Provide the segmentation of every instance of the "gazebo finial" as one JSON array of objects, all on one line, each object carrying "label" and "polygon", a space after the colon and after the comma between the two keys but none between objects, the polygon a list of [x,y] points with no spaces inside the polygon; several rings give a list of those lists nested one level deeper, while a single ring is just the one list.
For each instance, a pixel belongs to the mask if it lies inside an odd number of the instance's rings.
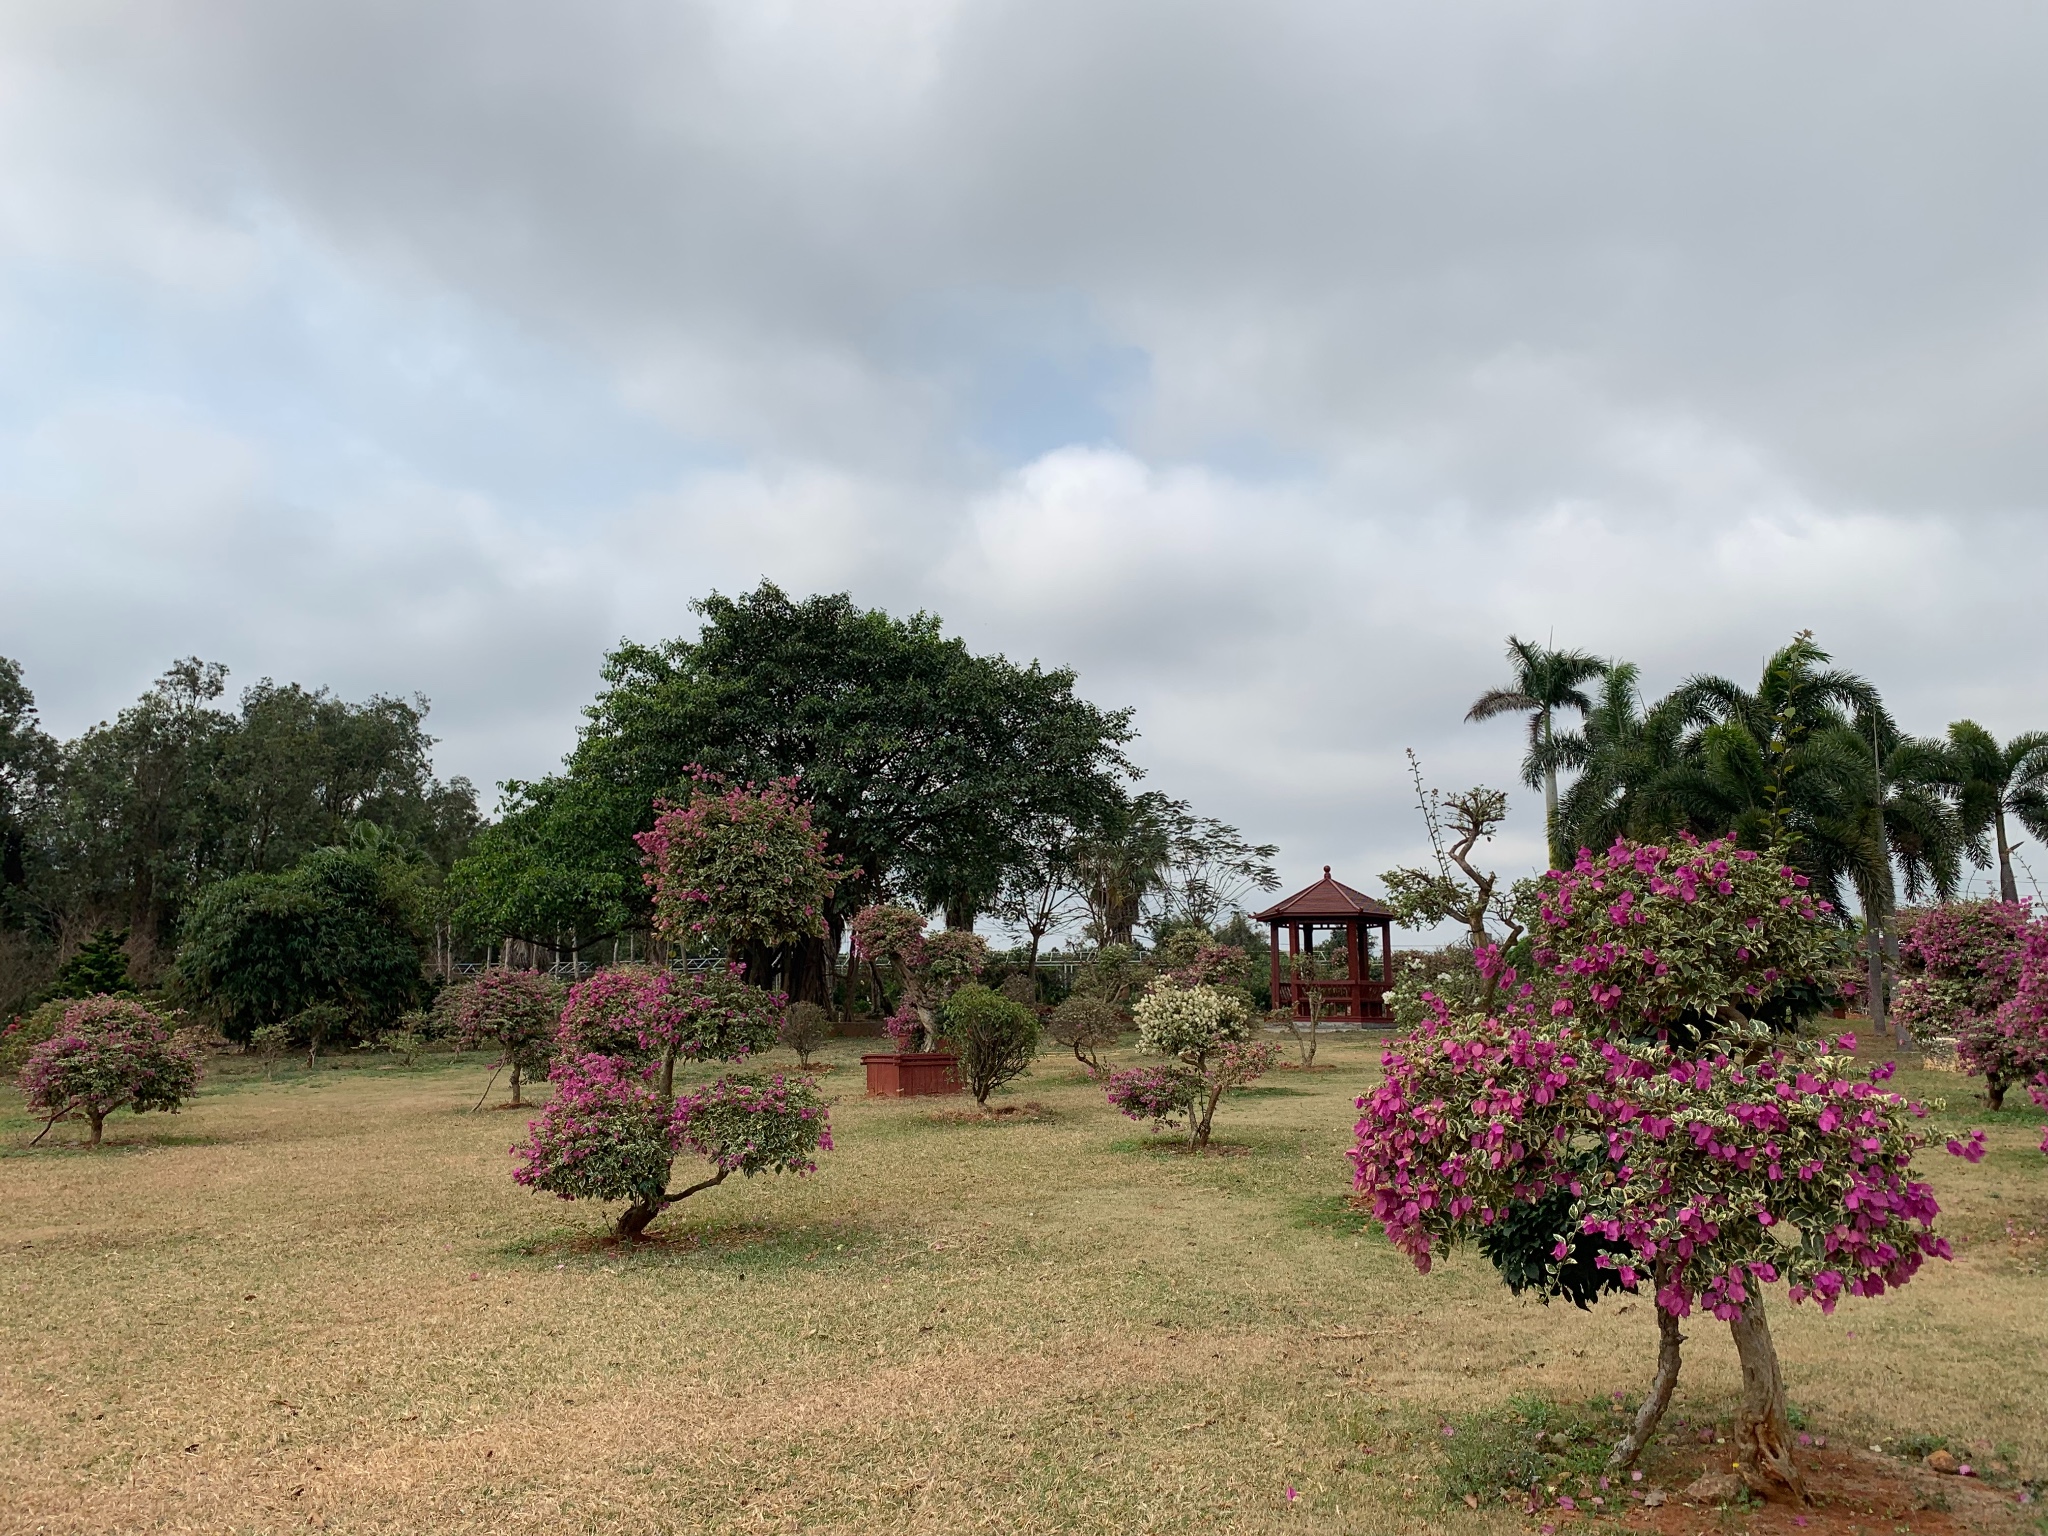
[{"label": "gazebo finial", "polygon": [[1331,877],[1331,866],[1327,864],[1323,866],[1323,875],[1326,880]]}]

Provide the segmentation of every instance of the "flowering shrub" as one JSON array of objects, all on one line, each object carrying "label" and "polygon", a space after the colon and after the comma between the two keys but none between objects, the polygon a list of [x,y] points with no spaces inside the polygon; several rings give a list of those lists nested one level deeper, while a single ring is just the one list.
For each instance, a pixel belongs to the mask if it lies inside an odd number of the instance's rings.
[{"label": "flowering shrub", "polygon": [[2006,1089],[2048,1066],[2038,1035],[2002,1015],[2020,983],[2023,955],[2031,934],[2044,925],[2033,919],[2027,903],[1981,902],[1942,905],[1922,912],[1900,939],[1901,959],[1910,970],[1897,987],[1893,1013],[1917,1036],[1952,1036],[1963,1064],[1987,1079],[1987,1101],[1993,1110],[2002,1107]]},{"label": "flowering shrub", "polygon": [[1032,1008],[978,984],[969,984],[954,992],[944,1005],[939,1025],[946,1040],[959,1052],[970,1090],[983,1109],[992,1090],[1024,1074],[1036,1054],[1039,1040],[1039,1017]]},{"label": "flowering shrub", "polygon": [[772,1047],[783,1019],[784,997],[745,985],[737,965],[720,972],[682,973],[636,966],[611,968],[571,988],[559,1026],[560,1049],[570,1055],[598,1054],[631,1061],[656,1077],[658,1092],[671,1094],[677,1060],[737,1060]]},{"label": "flowering shrub", "polygon": [[789,1079],[779,1073],[767,1078],[739,1075],[723,1078],[695,1093],[678,1098],[672,1115],[678,1143],[710,1161],[721,1178],[735,1171],[749,1177],[768,1172],[799,1174],[816,1172],[816,1153],[832,1149],[827,1106],[806,1078]]},{"label": "flowering shrub", "polygon": [[1250,1009],[1241,999],[1211,986],[1183,987],[1166,978],[1155,979],[1133,1009],[1140,1053],[1195,1058],[1215,1051],[1228,1042],[1250,1038]]},{"label": "flowering shrub", "polygon": [[[566,1198],[629,1201],[615,1229],[621,1238],[634,1238],[671,1205],[722,1182],[733,1173],[813,1172],[816,1152],[831,1149],[827,1106],[806,1080],[732,1076],[670,1102],[626,1063],[594,1054],[566,1062],[555,1072],[556,1096],[529,1127],[528,1141],[513,1148],[516,1182]],[[712,1175],[675,1192],[668,1189],[674,1159],[687,1150],[712,1163]]]},{"label": "flowering shrub", "polygon": [[890,971],[903,987],[897,1005],[883,1029],[899,1051],[913,1051],[933,1046],[941,1033],[938,1016],[948,997],[980,975],[987,965],[989,953],[986,941],[968,929],[946,929],[927,936],[925,917],[911,908],[879,904],[861,910],[853,920],[854,953]]},{"label": "flowering shrub", "polygon": [[727,784],[720,776],[699,772],[697,786],[686,807],[661,806],[654,828],[636,836],[648,868],[645,879],[654,892],[657,928],[675,938],[711,936],[733,955],[751,947],[775,949],[821,933],[823,906],[838,878],[825,851],[825,833],[812,825],[810,805],[797,796],[795,779],[775,780],[764,788]]},{"label": "flowering shrub", "polygon": [[1532,953],[1539,995],[1553,1015],[1589,1015],[1601,1031],[1657,1034],[1675,1032],[1681,1044],[1726,1023],[1757,1019],[1779,1029],[1813,1013],[1839,993],[1826,982],[1840,948],[1829,902],[1812,894],[1809,880],[1780,861],[1722,841],[1682,841],[1675,849],[1619,842],[1603,857],[1582,849],[1572,869],[1547,873],[1538,883],[1538,921]]},{"label": "flowering shrub", "polygon": [[1225,1042],[1196,1063],[1177,1057],[1158,1066],[1128,1069],[1110,1075],[1104,1088],[1110,1104],[1132,1119],[1151,1120],[1159,1130],[1188,1126],[1192,1146],[1199,1148],[1209,1145],[1215,1109],[1226,1091],[1254,1081],[1272,1068],[1280,1052],[1273,1043],[1234,1040]]},{"label": "flowering shrub", "polygon": [[1485,982],[1476,967],[1470,946],[1458,945],[1433,953],[1404,955],[1395,982],[1385,994],[1385,1003],[1398,1029],[1414,1030],[1435,1013],[1431,998],[1440,999],[1454,1016],[1484,1009]]},{"label": "flowering shrub", "polygon": [[1835,946],[1827,907],[1787,865],[1728,844],[1684,842],[1672,849],[1625,844],[1543,877],[1532,955],[1539,975],[1524,984],[1482,950],[1480,966],[1498,971],[1507,1005],[1499,1017],[1453,1016],[1442,1003],[1384,1054],[1385,1082],[1359,1105],[1354,1184],[1392,1240],[1426,1272],[1434,1254],[1473,1240],[1511,1283],[1587,1304],[1605,1290],[1652,1287],[1662,1339],[1658,1379],[1614,1461],[1626,1466],[1645,1446],[1677,1381],[1680,1318],[1701,1307],[1728,1322],[1744,1367],[1745,1397],[1736,1432],[1741,1468],[1755,1488],[1778,1482],[1802,1493],[1761,1287],[1783,1279],[1793,1302],[1875,1294],[1909,1280],[1927,1256],[1947,1257],[1931,1189],[1909,1176],[1921,1110],[1884,1087],[1890,1064],[1858,1076],[1847,1054],[1855,1041],[1777,1043],[1830,997],[1825,975]]},{"label": "flowering shrub", "polygon": [[892,971],[900,981],[922,963],[926,917],[913,909],[897,905],[875,904],[862,909],[851,919],[852,947],[854,955]]},{"label": "flowering shrub", "polygon": [[555,1033],[561,1005],[560,986],[540,972],[485,969],[474,978],[443,994],[436,1004],[444,1008],[460,1048],[494,1047],[499,1054],[492,1073],[510,1067],[510,1106],[521,1106],[524,1073],[544,1071],[553,1056]]},{"label": "flowering shrub", "polygon": [[100,1147],[106,1115],[125,1104],[137,1113],[155,1110],[174,1112],[196,1091],[200,1073],[195,1052],[175,1042],[162,1020],[133,998],[102,996],[79,1001],[66,1008],[57,1031],[31,1051],[19,1079],[26,1104],[47,1118],[42,1136],[60,1119],[76,1113],[89,1124],[89,1147]]},{"label": "flowering shrub", "polygon": [[1798,1042],[1783,1048],[1685,1056],[1660,1043],[1619,1041],[1479,1017],[1458,1022],[1441,1013],[1386,1053],[1386,1079],[1366,1103],[1354,1156],[1358,1181],[1391,1240],[1427,1272],[1433,1253],[1483,1236],[1508,1207],[1569,1193],[1572,1221],[1552,1238],[1551,1263],[1563,1265],[1583,1238],[1619,1245],[1593,1260],[1628,1289],[1655,1275],[1658,1305],[1681,1318],[1698,1306],[1733,1321],[1753,1285],[1784,1278],[1794,1302],[1812,1296],[1829,1312],[1842,1295],[1876,1295],[1909,1279],[1927,1255],[1947,1257],[1947,1244],[1932,1234],[1933,1192],[1907,1174],[1913,1151],[1926,1141],[1909,1124],[1923,1111],[1882,1086],[1890,1065],[1857,1075],[1845,1053],[1855,1042]]},{"label": "flowering shrub", "polygon": [[[784,998],[744,984],[738,965],[723,972],[686,974],[635,967],[607,970],[572,988],[560,1021],[554,1098],[528,1127],[528,1139],[513,1148],[518,1182],[571,1199],[627,1200],[614,1230],[621,1239],[634,1239],[670,1205],[722,1182],[731,1172],[812,1172],[816,1150],[830,1148],[825,1106],[807,1083],[732,1076],[677,1099],[672,1088],[677,1060],[738,1060],[771,1047],[784,1020]],[[686,1151],[710,1158],[714,1175],[672,1193],[668,1188],[674,1159]]]},{"label": "flowering shrub", "polygon": [[516,1182],[566,1199],[626,1200],[639,1204],[664,1197],[675,1152],[670,1106],[631,1063],[596,1054],[564,1059],[553,1071],[554,1096],[528,1128],[528,1141],[512,1149],[520,1161],[513,1174]]},{"label": "flowering shrub", "polygon": [[1161,1066],[1130,1069],[1112,1075],[1104,1087],[1110,1103],[1131,1118],[1152,1120],[1159,1127],[1187,1124],[1194,1147],[1206,1147],[1210,1141],[1215,1109],[1226,1091],[1249,1082],[1271,1068],[1278,1050],[1269,1043],[1251,1041],[1250,1008],[1236,992],[1205,985],[1186,988],[1168,976],[1155,978],[1133,1010],[1140,1053],[1168,1058]]},{"label": "flowering shrub", "polygon": [[[2036,922],[2030,926],[2022,952],[2022,961],[2014,993],[1999,1009],[1991,1024],[2001,1040],[2001,1059],[2018,1080],[2023,1074],[2032,1101],[2048,1109],[2048,924]],[[2040,1149],[2048,1154],[2048,1130],[2044,1130]]]}]

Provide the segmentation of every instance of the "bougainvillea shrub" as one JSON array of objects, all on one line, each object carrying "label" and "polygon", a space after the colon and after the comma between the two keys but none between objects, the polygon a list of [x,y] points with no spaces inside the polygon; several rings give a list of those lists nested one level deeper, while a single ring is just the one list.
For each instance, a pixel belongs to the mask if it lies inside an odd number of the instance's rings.
[{"label": "bougainvillea shrub", "polygon": [[[670,1101],[630,1063],[602,1056],[585,1056],[562,1064],[555,1073],[556,1095],[529,1128],[528,1141],[514,1147],[516,1181],[562,1198],[628,1202],[614,1230],[623,1239],[637,1238],[658,1215],[679,1201],[720,1184],[732,1174],[815,1172],[817,1152],[831,1149],[828,1108],[807,1080],[732,1075]],[[669,1189],[675,1159],[692,1152],[711,1166],[708,1175],[678,1190]]]},{"label": "bougainvillea shrub", "polygon": [[[633,967],[606,971],[573,989],[560,1019],[556,1095],[514,1151],[519,1182],[571,1199],[625,1200],[614,1231],[621,1240],[635,1239],[667,1208],[738,1173],[810,1172],[817,1151],[831,1147],[824,1104],[807,1082],[732,1075],[677,1098],[673,1073],[678,1060],[738,1061],[773,1046],[785,1019],[786,998],[747,983],[743,962],[717,969],[686,972]],[[641,837],[656,895],[658,919],[671,933],[716,935],[732,951],[755,953],[814,935],[833,880],[806,806],[785,781],[760,791],[702,779],[688,809],[664,811],[654,832]],[[673,1160],[687,1152],[709,1160],[711,1174],[672,1191]]]},{"label": "bougainvillea shrub", "polygon": [[196,1090],[201,1072],[195,1051],[173,1040],[170,1030],[148,1007],[130,997],[98,996],[67,1006],[55,1033],[33,1048],[20,1075],[20,1087],[28,1106],[46,1119],[43,1135],[60,1119],[75,1115],[87,1120],[90,1148],[101,1146],[105,1117],[125,1105],[137,1113],[155,1111],[175,1112]]},{"label": "bougainvillea shrub", "polygon": [[936,1049],[941,1031],[939,1015],[948,999],[984,972],[990,955],[986,941],[968,929],[948,929],[927,935],[925,916],[907,907],[875,904],[857,913],[852,923],[854,953],[887,973],[901,988],[896,1006],[884,1023],[884,1032],[901,1052]]},{"label": "bougainvillea shrub", "polygon": [[498,1053],[494,1071],[510,1067],[510,1106],[521,1106],[524,1075],[544,1071],[554,1056],[556,1031],[562,1003],[561,988],[553,979],[538,971],[487,969],[437,998],[461,1049],[486,1048]]},{"label": "bougainvillea shrub", "polygon": [[603,971],[572,988],[560,1019],[559,1046],[568,1056],[603,1055],[633,1061],[654,1076],[659,1093],[671,1093],[677,1060],[738,1060],[771,1048],[781,1026],[785,1004],[784,996],[745,985],[737,965],[718,971],[682,972],[641,967],[619,967]]},{"label": "bougainvillea shrub", "polygon": [[1502,972],[1497,1016],[1453,1015],[1441,1004],[1385,1052],[1386,1081],[1358,1106],[1355,1185],[1392,1241],[1426,1271],[1433,1257],[1469,1240],[1496,1262],[1508,1282],[1587,1304],[1611,1288],[1651,1291],[1662,1336],[1657,1379],[1615,1460],[1632,1462],[1654,1430],[1678,1376],[1680,1318],[1703,1309],[1728,1323],[1745,1371],[1736,1452],[1752,1487],[1784,1486],[1803,1497],[1762,1288],[1783,1281],[1793,1302],[1875,1294],[1908,1281],[1928,1256],[1946,1257],[1932,1191],[1909,1174],[1921,1110],[1886,1088],[1890,1065],[1859,1073],[1848,1055],[1855,1041],[1797,1039],[1791,1031],[1832,998],[1829,972],[1840,942],[1828,908],[1783,860],[1716,842],[1664,848],[1623,844],[1544,877],[1532,952],[1538,974],[1527,980]]},{"label": "bougainvillea shrub", "polygon": [[1456,1021],[1444,1011],[1386,1052],[1386,1079],[1367,1101],[1354,1152],[1359,1184],[1390,1239],[1427,1272],[1433,1254],[1482,1238],[1510,1206],[1570,1195],[1571,1224],[1551,1238],[1554,1265],[1570,1259],[1575,1240],[1600,1239],[1610,1246],[1592,1260],[1630,1289],[1655,1276],[1658,1305],[1683,1318],[1699,1307],[1732,1321],[1754,1284],[1785,1280],[1794,1302],[1811,1296],[1828,1312],[1842,1296],[1875,1296],[1908,1280],[1927,1256],[1947,1257],[1947,1245],[1931,1231],[1937,1210],[1930,1187],[1909,1175],[1921,1110],[1884,1086],[1890,1065],[1859,1072],[1848,1054],[1854,1039],[1790,1042],[1781,1047],[1681,1056],[1658,1044],[1582,1036],[1572,1029],[1479,1018]]},{"label": "bougainvillea shrub", "polygon": [[1573,869],[1547,873],[1538,884],[1538,925],[1533,933],[1534,999],[1555,1016],[1573,1015],[1604,1032],[1669,1037],[1682,1046],[1722,1028],[1758,1023],[1782,1030],[1832,1004],[1840,989],[1830,981],[1842,942],[1830,902],[1813,894],[1809,881],[1780,860],[1721,841],[1681,843],[1672,848],[1619,843],[1601,858],[1582,850]]},{"label": "bougainvillea shrub", "polygon": [[[2034,1103],[2048,1109],[2048,922],[2031,924],[2022,951],[2022,962],[2013,994],[1999,1009],[1991,1024],[2002,1040],[2001,1050],[2015,1081],[2024,1081]],[[2040,1149],[2048,1154],[2048,1130],[2044,1130]],[[1981,1147],[1981,1132],[1975,1143]]]},{"label": "bougainvillea shrub", "polygon": [[654,828],[635,837],[643,851],[658,930],[680,941],[712,939],[734,957],[751,950],[774,950],[822,932],[824,905],[838,877],[825,850],[825,833],[813,824],[810,804],[799,796],[794,779],[776,780],[764,787],[729,784],[717,775],[701,773],[687,806],[661,806]]},{"label": "bougainvillea shrub", "polygon": [[1109,1103],[1131,1118],[1149,1120],[1160,1128],[1186,1126],[1193,1146],[1200,1148],[1210,1144],[1215,1111],[1224,1094],[1265,1074],[1278,1056],[1275,1045],[1253,1040],[1249,1005],[1234,991],[1207,985],[1185,986],[1169,975],[1155,978],[1133,1008],[1140,1054],[1163,1057],[1162,1063],[1111,1074],[1104,1087]]},{"label": "bougainvillea shrub", "polygon": [[2024,950],[2030,933],[2042,927],[2025,903],[1983,902],[1945,904],[1920,913],[1900,938],[1900,958],[1908,973],[1900,979],[1892,1006],[1897,1019],[1918,1037],[1952,1037],[1959,1058],[1972,1071],[1986,1077],[1989,1107],[2001,1108],[2007,1087],[2026,1081],[2044,1066],[2029,1032],[2001,1024],[2001,1012],[2019,985]]}]

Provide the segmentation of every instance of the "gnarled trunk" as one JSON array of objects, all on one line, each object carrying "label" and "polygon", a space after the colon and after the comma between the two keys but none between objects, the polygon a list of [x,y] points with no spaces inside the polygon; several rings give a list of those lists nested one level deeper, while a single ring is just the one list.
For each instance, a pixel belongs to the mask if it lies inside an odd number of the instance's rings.
[{"label": "gnarled trunk", "polygon": [[634,1241],[642,1235],[649,1224],[670,1206],[699,1192],[722,1183],[731,1170],[721,1168],[715,1175],[677,1192],[642,1198],[623,1212],[615,1225],[615,1238],[623,1242]]},{"label": "gnarled trunk", "polygon": [[519,1062],[513,1061],[510,1082],[510,1096],[509,1107],[523,1107],[522,1090],[522,1069]]},{"label": "gnarled trunk", "polygon": [[1743,1373],[1743,1396],[1735,1427],[1738,1466],[1745,1483],[1760,1495],[1782,1488],[1802,1503],[1809,1502],[1803,1478],[1792,1456],[1792,1440],[1782,1375],[1768,1326],[1763,1295],[1753,1284],[1738,1316],[1729,1323]]},{"label": "gnarled trunk", "polygon": [[2005,1094],[2010,1083],[2000,1075],[1987,1075],[1986,1103],[1989,1109],[1997,1111],[2002,1109]]},{"label": "gnarled trunk", "polygon": [[89,1129],[89,1149],[97,1149],[101,1146],[105,1111],[97,1108],[88,1109]]},{"label": "gnarled trunk", "polygon": [[[1658,1365],[1651,1389],[1640,1404],[1630,1431],[1612,1450],[1608,1463],[1611,1469],[1624,1470],[1632,1467],[1652,1438],[1670,1402],[1680,1372],[1683,1337],[1679,1328],[1679,1317],[1655,1304],[1659,1333]],[[1660,1268],[1656,1283],[1661,1288],[1664,1274]]]}]

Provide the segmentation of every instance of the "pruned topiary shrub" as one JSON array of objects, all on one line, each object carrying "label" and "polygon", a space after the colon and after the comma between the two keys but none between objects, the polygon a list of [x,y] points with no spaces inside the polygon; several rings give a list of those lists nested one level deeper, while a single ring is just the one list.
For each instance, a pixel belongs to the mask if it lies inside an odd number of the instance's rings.
[{"label": "pruned topiary shrub", "polygon": [[[784,997],[744,983],[737,962],[723,972],[694,974],[636,969],[606,971],[573,989],[560,1022],[554,1097],[515,1148],[517,1181],[563,1198],[628,1201],[613,1230],[620,1240],[633,1240],[669,1206],[740,1174],[814,1172],[816,1152],[831,1148],[826,1105],[808,1081],[736,1073],[678,1097],[672,1089],[678,1060],[740,1060],[773,1044],[783,1025]],[[657,925],[672,935],[715,934],[736,950],[818,937],[818,908],[831,885],[818,838],[810,831],[809,809],[782,784],[765,791],[698,792],[687,811],[664,813],[655,835],[641,837],[655,886]],[[672,1163],[687,1152],[708,1160],[710,1175],[671,1190]]]},{"label": "pruned topiary shrub", "polygon": [[821,1005],[806,1001],[793,1004],[787,1009],[777,1034],[778,1043],[797,1054],[800,1067],[810,1068],[812,1055],[832,1037],[831,1017]]},{"label": "pruned topiary shrub", "polygon": [[954,991],[943,1006],[940,1028],[944,1038],[958,1053],[970,1089],[978,1104],[985,1110],[990,1092],[1024,1074],[1035,1057],[1039,1040],[1039,1020],[1033,1009],[979,984],[969,984]]},{"label": "pruned topiary shrub", "polygon": [[524,1076],[544,1072],[555,1053],[555,1037],[562,1005],[562,988],[550,977],[538,971],[486,969],[468,981],[443,993],[437,1003],[452,1022],[455,1036],[462,1048],[488,1048],[496,1052],[492,1081],[499,1071],[510,1068],[508,1107],[521,1107]]},{"label": "pruned topiary shrub", "polygon": [[1125,1030],[1125,1022],[1117,1010],[1101,997],[1076,993],[1051,1009],[1046,1032],[1055,1042],[1070,1049],[1076,1059],[1091,1076],[1100,1076],[1103,1068],[1098,1053],[1116,1044]]},{"label": "pruned topiary shrub", "polygon": [[174,1041],[169,1029],[149,1008],[131,997],[92,997],[67,1006],[55,1034],[32,1049],[19,1079],[26,1103],[47,1120],[38,1142],[58,1120],[77,1115],[88,1122],[90,1148],[101,1146],[105,1117],[124,1105],[137,1113],[152,1111],[176,1112],[195,1091],[201,1074],[196,1053]]},{"label": "pruned topiary shrub", "polygon": [[1909,969],[1897,986],[1893,1007],[1897,1021],[1918,1036],[1944,1036],[1953,1040],[1962,1065],[1986,1078],[1988,1107],[2000,1109],[2009,1086],[2025,1082],[2048,1065],[2031,1034],[2001,1021],[2002,1011],[2018,987],[2028,933],[2041,926],[2032,916],[2027,902],[1947,903],[1920,913],[1900,941],[1900,957]]},{"label": "pruned topiary shrub", "polygon": [[1110,1103],[1132,1119],[1148,1119],[1161,1129],[1186,1124],[1193,1148],[1205,1148],[1210,1142],[1215,1109],[1226,1091],[1248,1083],[1270,1070],[1279,1053],[1272,1044],[1251,1039],[1250,1009],[1241,996],[1213,986],[1182,986],[1169,977],[1156,978],[1134,1008],[1139,1052],[1164,1058],[1161,1064],[1113,1073],[1105,1087]]},{"label": "pruned topiary shrub", "polygon": [[1827,907],[1788,865],[1723,842],[1663,848],[1625,844],[1545,876],[1534,952],[1542,986],[1533,988],[1503,972],[1499,1016],[1453,1016],[1444,1007],[1384,1053],[1385,1082],[1359,1106],[1356,1185],[1391,1238],[1426,1273],[1434,1254],[1468,1241],[1481,1245],[1511,1285],[1588,1303],[1610,1290],[1652,1288],[1661,1333],[1657,1379],[1613,1460],[1624,1467],[1641,1452],[1668,1402],[1680,1366],[1680,1320],[1701,1307],[1728,1323],[1744,1372],[1735,1443],[1745,1479],[1759,1491],[1779,1485],[1803,1497],[1778,1361],[1764,1312],[1764,1286],[1783,1280],[1793,1302],[1879,1294],[1910,1279],[1925,1258],[1949,1253],[1931,1230],[1937,1204],[1909,1167],[1924,1139],[1910,1124],[1923,1111],[1884,1087],[1891,1065],[1860,1073],[1849,1053],[1854,1040],[1791,1040],[1783,1033],[1822,1005],[1835,941]]}]

